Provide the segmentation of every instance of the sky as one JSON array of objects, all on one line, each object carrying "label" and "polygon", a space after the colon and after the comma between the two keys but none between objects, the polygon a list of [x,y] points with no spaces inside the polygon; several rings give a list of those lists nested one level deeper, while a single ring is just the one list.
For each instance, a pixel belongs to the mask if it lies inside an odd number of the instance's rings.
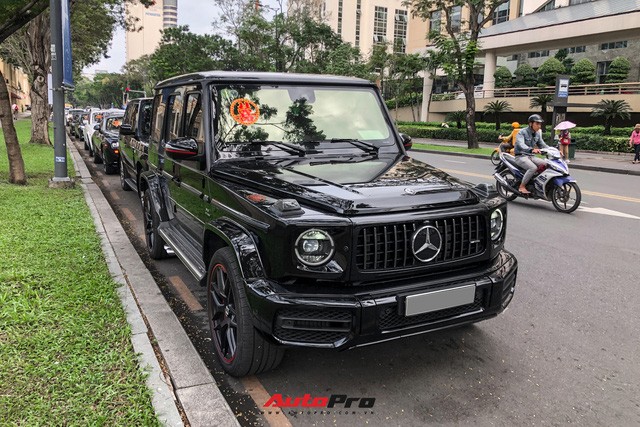
[{"label": "sky", "polygon": [[[178,26],[188,25],[191,32],[198,34],[210,34],[214,32],[213,28],[211,24],[217,17],[219,13],[213,0],[178,0]],[[84,69],[83,72],[93,74],[97,70],[112,72],[121,72],[121,69],[125,62],[125,34],[124,30],[120,29],[115,32],[108,54],[109,58],[104,58],[98,63]],[[275,0],[266,0],[264,4],[276,4]]]}]

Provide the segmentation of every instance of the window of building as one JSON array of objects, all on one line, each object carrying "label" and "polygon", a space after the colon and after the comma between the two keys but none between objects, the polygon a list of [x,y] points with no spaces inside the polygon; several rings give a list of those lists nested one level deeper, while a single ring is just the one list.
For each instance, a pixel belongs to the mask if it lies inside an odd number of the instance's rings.
[{"label": "window of building", "polygon": [[492,24],[494,25],[499,23],[509,21],[510,5],[510,1],[506,1],[508,2],[504,3],[497,7],[493,14]]},{"label": "window of building", "polygon": [[387,22],[387,17],[388,13],[386,7],[375,6],[374,21],[373,40],[374,44],[380,44],[386,42]]},{"label": "window of building", "polygon": [[453,32],[459,32],[461,28],[461,10],[462,10],[461,6],[455,6],[450,9],[450,13],[451,27]]},{"label": "window of building", "polygon": [[606,83],[606,75],[608,74],[610,66],[612,61],[603,61],[601,62],[597,62],[596,69],[596,83]]},{"label": "window of building", "polygon": [[539,12],[551,10],[555,9],[556,5],[555,4],[555,0],[549,0],[537,9],[536,12]]},{"label": "window of building", "polygon": [[338,14],[337,33],[342,36],[342,30],[343,10],[343,0],[339,0],[338,5]]},{"label": "window of building", "polygon": [[622,48],[626,48],[629,42],[625,41],[617,41],[619,42],[614,42],[604,43],[600,45],[600,49],[603,50],[613,49]]},{"label": "window of building", "polygon": [[394,52],[399,53],[405,53],[406,51],[407,26],[408,16],[406,10],[401,10],[395,9],[394,36]]},{"label": "window of building", "polygon": [[528,54],[528,58],[532,58],[547,57],[549,56],[549,50],[543,50],[541,51],[537,51],[529,52]]},{"label": "window of building", "polygon": [[586,52],[586,46],[578,46],[574,47],[570,47],[567,52],[572,54],[575,53],[582,53]]},{"label": "window of building", "polygon": [[592,1],[594,0],[570,0],[569,5],[576,5],[584,3],[587,3]]},{"label": "window of building", "polygon": [[435,32],[440,33],[441,31],[441,12],[442,11],[439,10],[435,11],[431,11],[429,20],[430,24],[429,28],[430,32]]},{"label": "window of building", "polygon": [[356,16],[355,37],[355,47],[359,47],[360,45],[360,35],[361,13],[362,10],[361,5],[361,0],[357,0],[356,7]]}]

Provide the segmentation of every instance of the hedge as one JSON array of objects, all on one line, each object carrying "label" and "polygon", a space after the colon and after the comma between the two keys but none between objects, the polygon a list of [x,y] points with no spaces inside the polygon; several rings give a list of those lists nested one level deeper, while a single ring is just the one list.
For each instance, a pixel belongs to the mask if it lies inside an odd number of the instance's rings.
[{"label": "hedge", "polygon": [[[631,152],[632,150],[628,145],[629,137],[605,136],[590,134],[579,134],[572,135],[577,149],[584,150],[611,152]],[[412,124],[398,124],[399,131],[407,134],[413,138],[422,138],[467,141],[467,135],[466,128],[458,129],[455,127],[444,128],[438,125],[425,126]],[[506,135],[505,132],[492,129],[485,129],[477,128],[477,134],[479,142],[497,143],[497,139],[500,134]],[[544,136],[544,140],[549,144],[553,144],[553,139],[549,131]]]}]

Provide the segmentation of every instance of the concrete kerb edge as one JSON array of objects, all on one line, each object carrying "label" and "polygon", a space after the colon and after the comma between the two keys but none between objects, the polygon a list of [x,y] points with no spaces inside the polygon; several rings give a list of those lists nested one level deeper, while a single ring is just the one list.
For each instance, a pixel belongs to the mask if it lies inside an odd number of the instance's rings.
[{"label": "concrete kerb edge", "polygon": [[[571,163],[570,168],[576,169],[610,173],[640,176],[640,170],[635,170],[617,169],[604,167],[590,166]],[[460,157],[469,157],[489,160],[489,157],[487,155],[463,153],[443,151],[422,149],[413,149],[413,148],[409,151],[412,151],[433,154],[457,156]]]},{"label": "concrete kerb edge", "polygon": [[141,370],[147,375],[147,383],[152,395],[152,404],[159,419],[165,426],[183,426],[184,424],[176,405],[176,397],[169,381],[165,379],[164,375],[147,334],[148,330],[143,320],[142,315],[115,255],[113,248],[108,238],[92,196],[89,186],[94,186],[98,193],[102,194],[96,184],[91,181],[89,172],[72,142],[67,139],[67,145],[77,174],[80,178],[83,192],[101,242],[101,246],[110,271],[115,281],[121,285],[117,290],[127,317],[127,321],[131,325],[132,333],[131,341],[134,350],[138,355]]}]

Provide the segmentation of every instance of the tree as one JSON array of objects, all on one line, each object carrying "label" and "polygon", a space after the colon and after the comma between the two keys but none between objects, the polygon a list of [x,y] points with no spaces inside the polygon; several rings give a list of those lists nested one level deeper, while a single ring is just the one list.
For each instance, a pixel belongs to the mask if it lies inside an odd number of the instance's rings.
[{"label": "tree", "polygon": [[510,71],[507,67],[503,66],[499,66],[494,74],[495,84],[496,88],[506,88],[511,86],[512,84],[513,77]]},{"label": "tree", "polygon": [[408,54],[396,53],[391,56],[390,67],[390,73],[395,82],[396,91],[394,95],[395,101],[395,112],[397,121],[397,116],[399,99],[408,97],[410,100],[410,105],[414,121],[417,121],[416,112],[412,100],[418,100],[418,92],[422,90],[422,85],[416,85],[418,74],[424,70],[427,64],[425,58],[417,54]]},{"label": "tree", "polygon": [[3,74],[0,71],[0,125],[3,131],[9,164],[9,182],[13,184],[25,185],[27,182],[24,164],[16,131],[13,121],[13,116],[10,103],[9,94]]},{"label": "tree", "polygon": [[10,1],[2,1],[0,4],[0,43],[17,31],[49,7],[49,0],[12,0]]},{"label": "tree", "polygon": [[325,72],[329,74],[349,76],[364,78],[369,78],[370,74],[369,70],[363,60],[359,49],[350,45],[349,43],[343,43],[335,49],[329,52],[325,66]]},{"label": "tree", "polygon": [[538,82],[544,85],[549,86],[555,85],[557,75],[565,73],[565,67],[558,59],[554,58],[548,58],[537,70],[538,78]]},{"label": "tree", "polygon": [[[549,94],[542,94],[531,98],[530,104],[530,108],[540,107],[540,115],[544,118],[546,123],[548,118],[547,109],[548,105],[553,101],[553,96]],[[542,125],[542,131],[545,132],[545,122]]]},{"label": "tree", "polygon": [[611,135],[611,127],[614,120],[619,118],[627,121],[630,117],[631,106],[626,101],[622,100],[606,100],[604,99],[598,102],[591,112],[591,116],[596,117],[604,117],[604,135]]},{"label": "tree", "polygon": [[[507,2],[509,0],[405,0],[404,4],[409,6],[413,16],[417,16],[425,20],[429,19],[431,12],[438,9],[444,16],[446,35],[433,32],[428,36],[434,43],[436,49],[443,53],[444,60],[443,67],[448,76],[452,78],[465,95],[467,116],[466,120],[468,144],[468,148],[478,148],[478,141],[475,120],[475,107],[474,88],[475,84],[474,71],[476,64],[475,60],[479,49],[478,38],[480,30],[493,19],[493,15],[497,7]],[[468,21],[460,22],[460,28],[456,26],[451,18],[453,8],[463,6],[468,9]]]},{"label": "tree", "polygon": [[621,83],[626,81],[628,77],[631,66],[630,61],[625,57],[617,57],[611,62],[608,73],[606,77],[606,83]]},{"label": "tree", "polygon": [[514,72],[515,80],[515,87],[534,87],[537,83],[537,79],[535,70],[527,63],[522,63],[524,64],[519,65]]},{"label": "tree", "polygon": [[501,115],[506,112],[512,111],[510,103],[506,101],[496,100],[498,101],[492,101],[487,104],[484,109],[484,113],[487,114],[494,115],[495,119],[495,129],[498,130],[500,129],[501,121]]},{"label": "tree", "polygon": [[[231,42],[217,35],[199,35],[190,32],[188,26],[164,29],[160,44],[154,53],[149,56],[149,69],[150,77],[156,81],[166,79],[178,75],[199,71],[216,69],[231,70],[239,67],[237,50],[233,47]],[[188,62],[185,58],[189,58]]]},{"label": "tree", "polygon": [[595,70],[596,71],[595,66],[592,61],[586,58],[581,58],[583,59],[578,60],[575,64],[571,69],[571,82],[574,84],[591,84],[595,82],[596,78]]},{"label": "tree", "polygon": [[446,121],[455,121],[458,129],[462,129],[462,122],[465,121],[466,117],[466,111],[462,110],[448,112],[445,118]]},{"label": "tree", "polygon": [[568,74],[569,74],[571,69],[574,64],[574,62],[573,58],[569,57],[568,54],[569,53],[567,48],[563,48],[558,50],[554,57],[560,61],[564,67],[565,68],[563,72],[563,73]]}]

